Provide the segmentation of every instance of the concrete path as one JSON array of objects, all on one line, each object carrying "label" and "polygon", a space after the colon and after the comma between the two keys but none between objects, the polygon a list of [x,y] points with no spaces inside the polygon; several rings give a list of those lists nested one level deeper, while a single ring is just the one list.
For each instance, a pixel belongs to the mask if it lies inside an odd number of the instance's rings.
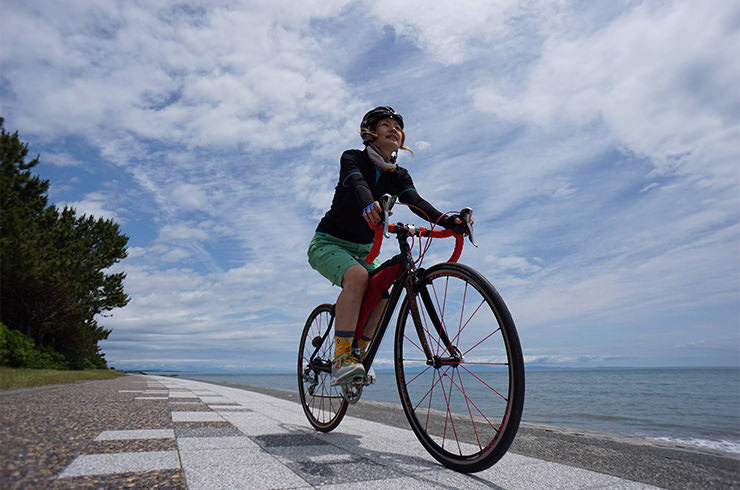
[{"label": "concrete path", "polygon": [[410,430],[348,416],[335,431],[325,435],[312,429],[296,403],[251,391],[171,377],[141,376],[140,389],[128,390],[137,404],[168,402],[171,411],[172,428],[145,428],[134,430],[104,430],[95,436],[96,441],[175,440],[174,448],[166,450],[88,454],[76,456],[56,478],[57,485],[84,476],[171,470],[181,470],[188,489],[261,488],[412,489],[446,488],[453,489],[499,488],[506,489],[646,489],[655,487],[588,470],[509,453],[493,467],[480,473],[465,475],[446,469],[429,456]]}]

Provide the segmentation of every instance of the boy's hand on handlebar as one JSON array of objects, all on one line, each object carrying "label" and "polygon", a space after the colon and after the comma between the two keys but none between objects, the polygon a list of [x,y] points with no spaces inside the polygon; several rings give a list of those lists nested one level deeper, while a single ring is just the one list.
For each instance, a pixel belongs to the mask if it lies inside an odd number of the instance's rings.
[{"label": "boy's hand on handlebar", "polygon": [[[366,221],[369,225],[376,225],[380,223],[383,215],[383,211],[379,202],[375,201],[366,207],[363,211],[363,216]],[[392,211],[389,211],[389,216],[392,215]]]},{"label": "boy's hand on handlebar", "polygon": [[[444,223],[442,223],[445,228],[453,231],[454,233],[467,236],[468,234],[467,227],[459,215],[455,215],[451,215],[446,218]],[[471,217],[470,225],[474,224],[474,219]]]}]

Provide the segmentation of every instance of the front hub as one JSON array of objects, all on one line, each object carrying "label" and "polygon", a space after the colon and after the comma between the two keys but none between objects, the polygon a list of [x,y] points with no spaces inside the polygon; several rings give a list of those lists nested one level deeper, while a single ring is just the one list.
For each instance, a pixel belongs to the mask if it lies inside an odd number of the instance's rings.
[{"label": "front hub", "polygon": [[450,350],[452,355],[448,356],[433,356],[432,359],[428,360],[427,364],[431,366],[435,369],[438,369],[444,366],[449,366],[456,367],[464,361],[462,354],[457,347],[453,346]]}]

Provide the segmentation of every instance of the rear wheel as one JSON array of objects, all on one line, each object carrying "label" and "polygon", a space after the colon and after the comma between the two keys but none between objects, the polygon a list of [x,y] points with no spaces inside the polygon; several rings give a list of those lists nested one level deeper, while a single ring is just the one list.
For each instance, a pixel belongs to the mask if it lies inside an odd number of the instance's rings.
[{"label": "rear wheel", "polygon": [[331,386],[331,363],[333,359],[334,343],[332,332],[334,313],[334,305],[322,304],[315,308],[309,316],[305,325],[300,341],[298,363],[298,380],[300,400],[304,411],[311,425],[319,431],[328,432],[337,427],[346,413],[348,404],[342,395],[341,388]]},{"label": "rear wheel", "polygon": [[[422,275],[422,288],[412,304],[408,296],[404,299],[399,314],[395,342],[395,358],[397,383],[404,410],[411,426],[420,441],[433,457],[449,468],[463,472],[481,471],[496,463],[509,448],[517,432],[522,412],[524,396],[524,366],[519,341],[512,318],[502,299],[490,283],[476,271],[462,264],[444,263],[431,268]],[[418,311],[421,332],[417,331],[412,317],[414,306]],[[425,353],[425,343],[431,355],[430,360]]]}]

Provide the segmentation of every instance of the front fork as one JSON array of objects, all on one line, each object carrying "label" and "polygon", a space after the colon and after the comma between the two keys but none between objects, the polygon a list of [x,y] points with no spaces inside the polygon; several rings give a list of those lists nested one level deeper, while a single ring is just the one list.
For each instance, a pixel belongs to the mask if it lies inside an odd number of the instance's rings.
[{"label": "front fork", "polygon": [[[442,366],[456,366],[464,360],[460,351],[451,341],[448,335],[446,326],[436,311],[438,306],[444,309],[444,305],[435,305],[428,288],[428,284],[423,279],[424,269],[418,269],[408,274],[405,286],[411,314],[420,343],[426,357],[426,364],[438,369]],[[439,337],[441,345],[438,345],[436,350],[449,355],[441,355],[435,354],[428,341],[429,323]],[[420,297],[426,312],[427,322],[425,323],[420,314],[417,297]]]}]

